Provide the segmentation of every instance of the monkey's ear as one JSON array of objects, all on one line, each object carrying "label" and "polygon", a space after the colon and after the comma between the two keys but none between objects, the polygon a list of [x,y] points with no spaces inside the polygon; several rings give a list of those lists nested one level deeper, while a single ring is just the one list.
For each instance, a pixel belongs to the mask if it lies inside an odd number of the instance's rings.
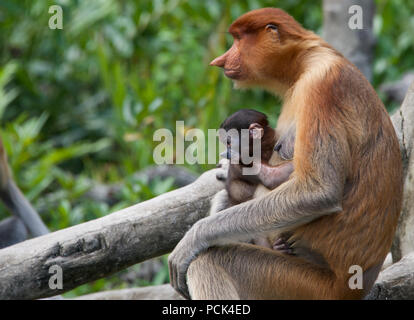
[{"label": "monkey's ear", "polygon": [[263,137],[264,131],[263,127],[260,124],[256,123],[251,123],[249,127],[249,133],[252,137],[254,139],[260,139]]}]

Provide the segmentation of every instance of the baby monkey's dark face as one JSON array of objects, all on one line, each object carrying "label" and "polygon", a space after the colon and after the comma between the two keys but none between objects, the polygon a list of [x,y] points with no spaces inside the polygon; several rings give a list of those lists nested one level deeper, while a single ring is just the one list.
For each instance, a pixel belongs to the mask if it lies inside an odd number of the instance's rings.
[{"label": "baby monkey's dark face", "polygon": [[221,157],[229,159],[233,165],[234,164],[251,165],[253,161],[262,161],[264,156],[268,159],[268,152],[265,151],[273,150],[274,144],[274,130],[268,126],[267,117],[263,113],[249,109],[242,109],[228,117],[221,126],[221,130],[219,136],[220,140],[226,147],[226,151],[221,154]]},{"label": "baby monkey's dark face", "polygon": [[226,146],[226,151],[221,154],[221,157],[231,160],[231,164],[235,164],[250,165],[253,160],[261,160],[262,148],[262,138],[264,130],[258,123],[253,123],[251,129],[232,129],[226,132],[228,133],[219,140]]}]

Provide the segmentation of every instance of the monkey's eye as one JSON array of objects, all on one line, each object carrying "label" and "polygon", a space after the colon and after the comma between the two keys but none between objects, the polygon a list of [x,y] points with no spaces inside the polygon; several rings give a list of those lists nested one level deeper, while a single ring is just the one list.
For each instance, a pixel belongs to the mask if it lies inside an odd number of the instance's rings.
[{"label": "monkey's eye", "polygon": [[278,31],[278,27],[276,25],[272,24],[268,24],[268,26],[267,24],[265,28],[267,32],[269,30],[273,31],[277,31],[276,32]]}]

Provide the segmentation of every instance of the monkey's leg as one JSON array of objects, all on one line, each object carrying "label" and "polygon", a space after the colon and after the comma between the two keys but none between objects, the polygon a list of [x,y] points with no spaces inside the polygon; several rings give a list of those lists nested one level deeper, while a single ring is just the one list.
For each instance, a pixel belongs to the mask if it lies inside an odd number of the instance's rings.
[{"label": "monkey's leg", "polygon": [[191,263],[187,274],[189,291],[193,299],[334,299],[339,297],[335,289],[335,278],[331,270],[317,266],[297,257],[283,254],[279,252],[246,244],[236,244],[210,248]]}]

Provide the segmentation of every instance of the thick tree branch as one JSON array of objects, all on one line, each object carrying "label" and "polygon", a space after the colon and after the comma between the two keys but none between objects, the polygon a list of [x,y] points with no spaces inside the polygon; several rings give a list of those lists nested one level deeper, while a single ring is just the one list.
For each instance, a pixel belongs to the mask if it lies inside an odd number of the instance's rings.
[{"label": "thick tree branch", "polygon": [[[187,186],[125,209],[102,218],[23,242],[13,246],[0,250],[0,299],[32,299],[56,295],[88,282],[101,278],[123,269],[133,264],[167,253],[172,250],[188,229],[197,221],[206,215],[210,206],[210,201],[216,192],[223,188],[223,183],[216,179],[217,168],[205,173],[193,183]],[[63,271],[63,290],[53,290],[49,288],[49,268],[54,265],[59,265]]]}]

